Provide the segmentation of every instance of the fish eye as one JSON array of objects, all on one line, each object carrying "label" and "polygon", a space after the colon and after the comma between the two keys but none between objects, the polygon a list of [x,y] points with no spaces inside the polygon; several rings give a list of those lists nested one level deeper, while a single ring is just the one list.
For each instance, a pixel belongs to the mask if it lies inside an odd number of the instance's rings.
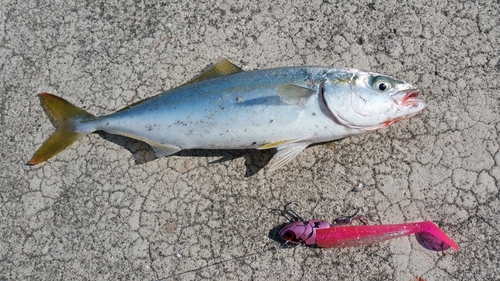
[{"label": "fish eye", "polygon": [[289,230],[283,233],[283,238],[286,240],[290,241],[294,241],[296,237],[294,232]]},{"label": "fish eye", "polygon": [[372,87],[382,92],[387,90],[391,88],[391,82],[387,79],[383,77],[377,76],[379,77],[375,77]]},{"label": "fish eye", "polygon": [[377,88],[382,91],[385,91],[388,87],[389,86],[385,83],[381,82],[382,83],[379,83]]}]

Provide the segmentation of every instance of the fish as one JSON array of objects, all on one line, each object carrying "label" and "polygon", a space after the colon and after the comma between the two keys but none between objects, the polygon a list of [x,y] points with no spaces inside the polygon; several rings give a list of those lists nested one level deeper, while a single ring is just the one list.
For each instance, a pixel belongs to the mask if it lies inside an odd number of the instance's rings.
[{"label": "fish", "polygon": [[147,143],[151,146],[157,157],[164,157],[186,149],[277,149],[267,166],[267,172],[275,171],[292,160],[303,150],[311,144],[331,141],[380,129],[415,115],[426,107],[426,102],[419,97],[420,91],[408,83],[384,75],[352,69],[311,66],[301,66],[245,71],[224,58],[193,79],[164,93],[134,103],[111,114],[98,117],[51,93],[39,93],[42,106],[56,127],[55,131],[40,147],[27,164],[36,165],[48,160],[85,135],[98,131],[124,136]]},{"label": "fish", "polygon": [[[362,215],[355,215],[336,219],[333,224],[323,220],[305,220],[291,208],[286,208],[292,203],[288,203],[282,212],[286,216],[291,216],[294,221],[286,225],[279,231],[278,236],[289,244],[296,245],[302,245],[321,248],[342,248],[360,246],[364,246],[404,236],[420,233],[427,233],[431,235],[435,238],[456,250],[460,250],[459,246],[436,225],[430,221],[382,225],[369,225],[366,216]],[[350,225],[355,220],[361,220],[365,225]]]}]

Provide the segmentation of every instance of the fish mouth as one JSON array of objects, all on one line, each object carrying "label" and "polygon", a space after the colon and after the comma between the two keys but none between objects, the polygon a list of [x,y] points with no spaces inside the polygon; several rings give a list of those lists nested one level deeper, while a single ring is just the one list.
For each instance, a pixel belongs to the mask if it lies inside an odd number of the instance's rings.
[{"label": "fish mouth", "polygon": [[419,99],[420,91],[417,89],[412,89],[408,90],[398,92],[394,97],[393,97],[398,105],[406,107],[425,107],[425,101],[420,98]]},{"label": "fish mouth", "polygon": [[416,102],[418,102],[423,101],[417,97],[420,95],[420,91],[418,90],[410,90],[409,92],[408,90],[403,98],[403,99],[402,103],[406,105],[413,104]]}]

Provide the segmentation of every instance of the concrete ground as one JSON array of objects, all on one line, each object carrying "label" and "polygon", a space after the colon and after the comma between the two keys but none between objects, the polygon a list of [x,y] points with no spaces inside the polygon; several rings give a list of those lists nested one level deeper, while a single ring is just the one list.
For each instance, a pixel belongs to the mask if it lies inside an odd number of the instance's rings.
[{"label": "concrete ground", "polygon": [[[490,280],[500,278],[500,193],[500,91],[500,6],[498,1],[329,1],[227,1],[89,1],[4,1],[0,6],[0,105],[1,111],[0,204],[0,280],[406,280]],[[429,106],[422,114],[379,131],[305,149],[292,163],[269,175],[263,168],[274,151],[189,151],[158,159],[145,143],[104,133],[87,136],[49,161],[33,167],[24,165],[54,129],[36,97],[41,91],[57,94],[97,115],[103,115],[186,82],[207,65],[225,57],[246,70],[297,65],[323,65],[364,69],[394,76],[418,86]],[[461,251],[435,251],[426,249],[412,236],[354,249],[281,248],[275,231],[288,220],[270,211],[294,200],[300,204],[296,209],[306,218],[330,220],[362,208],[374,225],[429,220],[436,222],[461,247]]]}]

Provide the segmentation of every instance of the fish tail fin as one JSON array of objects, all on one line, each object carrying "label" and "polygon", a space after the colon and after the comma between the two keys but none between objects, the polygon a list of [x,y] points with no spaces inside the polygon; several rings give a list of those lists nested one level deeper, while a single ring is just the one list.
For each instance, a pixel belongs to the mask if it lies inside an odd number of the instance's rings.
[{"label": "fish tail fin", "polygon": [[421,231],[431,234],[445,243],[456,250],[460,250],[459,246],[447,235],[435,224],[433,222],[427,221],[428,222],[424,222],[420,223],[420,227]]},{"label": "fish tail fin", "polygon": [[81,137],[91,132],[79,132],[76,130],[77,124],[84,120],[93,119],[95,116],[59,97],[48,93],[41,93],[39,96],[42,104],[47,114],[53,123],[57,128],[55,132],[48,138],[36,152],[32,158],[27,164],[30,165],[35,165],[43,162],[56,155]]}]

